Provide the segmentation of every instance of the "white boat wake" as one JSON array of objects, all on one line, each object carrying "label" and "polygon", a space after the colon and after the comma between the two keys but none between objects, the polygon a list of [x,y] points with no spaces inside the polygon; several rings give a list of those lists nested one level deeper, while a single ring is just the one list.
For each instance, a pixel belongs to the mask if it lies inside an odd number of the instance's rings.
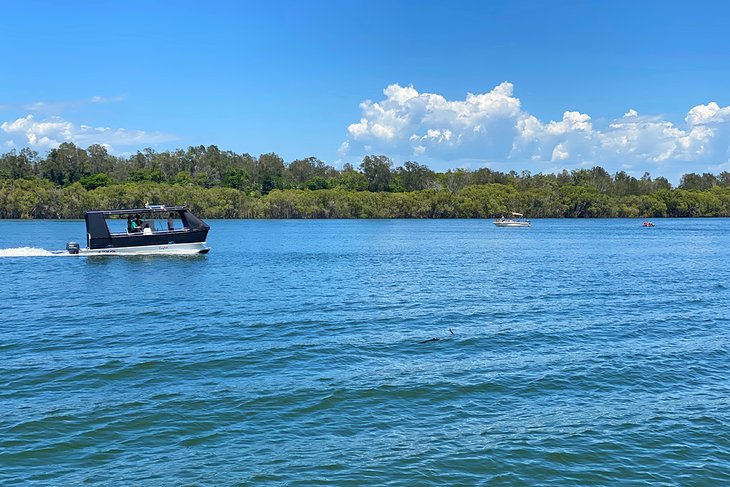
[{"label": "white boat wake", "polygon": [[52,251],[41,248],[31,247],[21,247],[0,249],[0,258],[37,257],[56,257],[60,256],[79,257],[120,256],[130,257],[139,256],[153,256],[157,255],[168,256],[195,256],[207,253],[209,248],[196,244],[184,244],[176,246],[164,246],[129,248],[105,249],[92,250],[82,249],[78,254],[71,254],[66,250],[56,250]]},{"label": "white boat wake", "polygon": [[8,248],[0,249],[0,258],[5,257],[48,257],[53,256],[70,255],[66,252],[62,251],[50,251],[45,249],[33,247],[17,247],[15,248]]}]

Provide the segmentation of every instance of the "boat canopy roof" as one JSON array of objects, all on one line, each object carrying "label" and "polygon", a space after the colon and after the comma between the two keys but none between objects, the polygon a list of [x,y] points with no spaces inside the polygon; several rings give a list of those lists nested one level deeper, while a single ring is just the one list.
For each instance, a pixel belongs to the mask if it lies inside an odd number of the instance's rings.
[{"label": "boat canopy roof", "polygon": [[143,208],[111,210],[98,210],[85,212],[85,214],[100,214],[105,216],[112,215],[141,214],[146,213],[175,211],[180,212],[189,212],[185,206],[176,206],[154,205],[148,205]]},{"label": "boat canopy roof", "polygon": [[523,215],[522,213],[512,212],[511,214],[514,216],[522,217]]}]

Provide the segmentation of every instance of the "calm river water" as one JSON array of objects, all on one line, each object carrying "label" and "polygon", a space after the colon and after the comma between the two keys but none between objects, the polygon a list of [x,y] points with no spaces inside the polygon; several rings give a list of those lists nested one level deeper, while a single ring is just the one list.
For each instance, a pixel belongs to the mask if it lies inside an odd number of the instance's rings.
[{"label": "calm river water", "polygon": [[661,220],[655,228],[643,228],[639,220],[536,220],[532,229],[498,229],[485,220],[299,221],[211,221],[210,255],[195,257],[52,257],[26,247],[61,250],[68,240],[84,240],[83,222],[0,221],[0,484],[243,485],[267,483],[293,485],[600,485],[617,482],[633,485],[722,485],[730,480],[730,219]]}]

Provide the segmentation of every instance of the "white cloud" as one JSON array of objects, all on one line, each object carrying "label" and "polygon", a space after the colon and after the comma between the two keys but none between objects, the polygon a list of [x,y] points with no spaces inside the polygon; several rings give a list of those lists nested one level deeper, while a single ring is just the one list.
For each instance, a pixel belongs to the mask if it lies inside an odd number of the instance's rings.
[{"label": "white cloud", "polygon": [[565,146],[565,144],[561,143],[556,146],[553,150],[551,158],[551,161],[555,161],[564,160],[568,159],[570,155]]},{"label": "white cloud", "polygon": [[562,120],[558,122],[552,121],[545,127],[547,131],[550,135],[563,135],[578,131],[589,132],[592,130],[591,117],[587,115],[577,112],[565,111]]},{"label": "white cloud", "polygon": [[685,119],[689,127],[711,123],[724,123],[730,121],[730,106],[728,107],[720,108],[716,102],[711,102],[706,105],[699,105],[692,108]]},{"label": "white cloud", "polygon": [[362,116],[359,122],[351,124],[348,129],[350,143],[362,147],[367,144],[385,151],[399,151],[403,153],[447,155],[456,152],[472,155],[480,154],[480,149],[490,149],[507,154],[510,149],[509,142],[505,145],[503,141],[505,135],[509,135],[509,141],[515,135],[514,121],[521,112],[519,99],[512,97],[512,84],[504,82],[485,94],[468,94],[465,101],[449,101],[437,94],[420,93],[412,87],[402,87],[396,84],[390,85],[384,90],[385,100],[378,102],[366,101],[361,104]]},{"label": "white cloud", "polygon": [[104,103],[121,102],[126,99],[126,95],[120,95],[109,97],[100,96],[98,95],[90,97],[89,102],[92,103]]},{"label": "white cloud", "polygon": [[12,121],[7,121],[0,124],[0,140],[4,139],[4,144],[10,147],[30,147],[34,149],[48,150],[56,147],[64,142],[71,142],[83,147],[95,144],[104,145],[112,149],[119,146],[133,146],[166,142],[177,139],[170,134],[147,132],[139,130],[130,130],[122,128],[96,127],[85,125],[78,125],[59,117],[50,117],[39,121],[31,114]]},{"label": "white cloud", "polygon": [[86,106],[93,105],[122,102],[126,99],[126,95],[108,96],[96,95],[86,99],[74,100],[40,100],[31,102],[17,103],[0,103],[0,111],[10,110],[14,110],[32,113],[58,116],[69,110],[76,110]]},{"label": "white cloud", "polygon": [[338,150],[338,154],[339,154],[343,155],[348,153],[349,149],[349,143],[348,141],[344,141],[341,145]]},{"label": "white cloud", "polygon": [[383,91],[385,98],[379,101],[366,101],[360,104],[361,120],[349,126],[347,139],[341,147],[343,153],[361,155],[366,152],[379,152],[402,157],[421,156],[431,160],[499,162],[515,166],[524,162],[543,163],[537,170],[547,170],[549,163],[561,162],[566,168],[595,163],[616,171],[625,165],[644,171],[668,164],[693,163],[687,170],[730,161],[730,107],[721,107],[714,102],[690,108],[685,119],[686,126],[678,126],[660,117],[643,116],[631,108],[621,117],[602,128],[595,128],[591,115],[567,109],[560,120],[543,122],[522,108],[521,101],[513,95],[513,84],[504,81],[490,91],[480,94],[467,94],[464,100],[449,100],[436,93],[420,93],[412,86],[390,85]]}]

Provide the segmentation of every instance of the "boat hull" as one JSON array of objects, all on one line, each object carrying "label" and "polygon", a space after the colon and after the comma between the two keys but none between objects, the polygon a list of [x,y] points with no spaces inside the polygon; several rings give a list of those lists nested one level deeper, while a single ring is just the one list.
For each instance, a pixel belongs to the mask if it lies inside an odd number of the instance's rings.
[{"label": "boat hull", "polygon": [[494,225],[498,227],[531,227],[531,223],[529,222],[517,222],[511,221],[513,222],[494,222]]},{"label": "boat hull", "polygon": [[189,255],[204,254],[209,252],[210,248],[206,246],[206,242],[197,242],[195,243],[165,244],[163,245],[150,245],[127,247],[114,247],[99,249],[91,249],[83,248],[79,250],[79,253],[73,255],[86,256],[105,256],[109,255],[128,256],[157,255]]}]

